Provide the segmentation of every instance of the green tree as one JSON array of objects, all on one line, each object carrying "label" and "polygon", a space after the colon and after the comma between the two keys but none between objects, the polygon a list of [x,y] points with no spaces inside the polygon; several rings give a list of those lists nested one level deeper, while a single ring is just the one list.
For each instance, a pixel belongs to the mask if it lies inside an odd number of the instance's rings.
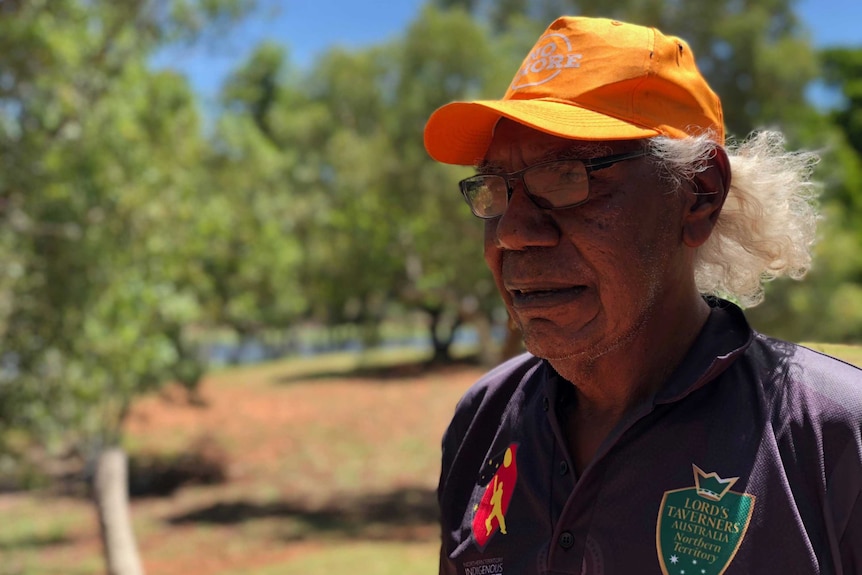
[{"label": "green tree", "polygon": [[823,66],[823,82],[841,97],[834,109],[812,112],[799,118],[796,130],[802,143],[821,152],[822,161],[814,175],[822,184],[821,205],[824,216],[813,269],[803,283],[792,286],[787,282],[778,282],[768,287],[767,304],[752,311],[752,319],[759,326],[793,339],[851,342],[862,340],[862,260],[858,248],[862,240],[862,84],[859,79],[862,68],[862,49],[849,47],[825,49],[820,55]]},{"label": "green tree", "polygon": [[823,63],[823,78],[826,85],[838,91],[842,97],[842,101],[834,111],[832,115],[837,125],[841,127],[849,143],[858,155],[862,156],[862,48],[857,47],[842,47],[826,49],[821,52],[821,59]]},{"label": "green tree", "polygon": [[[480,94],[485,82],[499,82],[500,59],[490,45],[487,33],[463,12],[444,13],[428,8],[399,41],[363,50],[331,50],[318,60],[307,75],[293,70],[278,47],[263,46],[233,74],[223,94],[224,110],[220,127],[242,126],[250,144],[237,164],[222,163],[240,187],[260,187],[263,170],[253,169],[268,154],[276,154],[279,177],[272,177],[265,196],[278,193],[289,201],[292,240],[302,246],[295,277],[299,280],[308,314],[331,325],[348,323],[362,326],[367,338],[374,340],[378,326],[393,308],[424,311],[437,358],[446,358],[458,325],[487,315],[494,286],[481,263],[481,224],[468,214],[454,184],[462,170],[433,163],[422,148],[422,128],[431,110],[452,99]],[[237,154],[236,145],[227,145],[222,133],[219,146],[227,150],[226,159]],[[254,125],[259,136],[246,132]]]},{"label": "green tree", "polygon": [[466,322],[483,322],[494,305],[492,281],[481,263],[482,226],[467,211],[454,183],[469,170],[440,165],[430,160],[422,144],[422,132],[426,119],[435,108],[451,100],[481,95],[488,82],[499,82],[498,70],[506,65],[491,45],[487,32],[462,11],[443,12],[428,7],[397,42],[356,53],[332,51],[317,64],[311,80],[311,98],[326,105],[333,118],[317,185],[327,201],[326,220],[319,220],[318,246],[328,245],[329,257],[319,259],[326,279],[317,283],[339,308],[353,310],[353,316],[342,319],[379,322],[388,302],[425,313],[435,360],[446,361],[457,329]]},{"label": "green tree", "polygon": [[188,40],[209,20],[239,15],[242,1],[122,2],[63,0],[0,3],[0,220],[0,251],[4,264],[0,277],[0,350],[0,446],[9,449],[8,437],[24,435],[55,449],[75,447],[92,463],[94,497],[101,525],[109,574],[142,572],[126,510],[125,455],[121,447],[121,426],[133,398],[173,379],[195,382],[201,368],[188,351],[183,328],[199,316],[199,296],[185,278],[185,252],[200,196],[200,166],[204,147],[194,98],[184,79],[170,72],[150,72],[147,59],[162,42]]},{"label": "green tree", "polygon": [[488,318],[498,304],[494,285],[481,260],[482,224],[469,213],[454,184],[470,170],[437,164],[429,159],[422,144],[424,123],[434,109],[453,100],[483,97],[502,87],[501,79],[511,75],[519,60],[504,43],[495,44],[486,29],[460,10],[440,11],[428,6],[409,28],[398,51],[397,74],[391,113],[387,119],[387,130],[398,151],[397,168],[391,172],[387,187],[392,202],[400,206],[401,220],[397,222],[400,238],[399,258],[404,264],[403,283],[398,295],[404,303],[427,312],[436,361],[448,361],[450,347],[458,327],[467,322],[479,325],[483,333],[487,330]]},{"label": "green tree", "polygon": [[[293,250],[289,267],[284,265],[279,298],[294,296],[293,314],[307,314],[330,324],[378,318],[391,288],[390,258],[369,259],[368,253],[380,254],[381,214],[374,191],[379,174],[378,158],[391,156],[377,122],[381,114],[377,89],[371,81],[377,67],[376,51],[355,53],[333,52],[316,65],[317,74],[308,76],[292,70],[281,47],[264,44],[232,74],[222,94],[224,109],[219,125],[216,149],[221,150],[219,178],[231,178],[238,193],[233,200],[252,196],[270,204],[258,213],[257,225],[248,228],[252,234],[267,222],[281,227],[281,241],[272,236],[272,257]],[[285,327],[285,322],[264,311],[243,311],[242,318],[258,318],[270,327]],[[246,237],[236,245],[252,246],[256,244]],[[225,277],[236,276],[232,269]]]},{"label": "green tree", "polygon": [[186,271],[189,284],[203,286],[204,320],[208,327],[232,329],[242,342],[259,338],[266,329],[283,329],[307,309],[306,295],[301,288],[298,273],[302,257],[301,243],[294,232],[301,216],[296,204],[291,179],[294,163],[290,155],[284,153],[278,139],[284,135],[272,113],[282,96],[279,76],[284,63],[281,49],[273,45],[262,45],[227,81],[221,99],[225,111],[217,121],[207,154],[202,160],[205,174],[206,201],[202,202],[189,248],[193,253]]}]

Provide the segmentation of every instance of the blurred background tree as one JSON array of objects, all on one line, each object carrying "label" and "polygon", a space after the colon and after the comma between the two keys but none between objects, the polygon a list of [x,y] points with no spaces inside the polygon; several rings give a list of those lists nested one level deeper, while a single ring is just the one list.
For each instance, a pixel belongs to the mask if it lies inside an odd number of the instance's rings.
[{"label": "blurred background tree", "polygon": [[77,449],[89,462],[109,573],[141,573],[126,506],[125,455],[121,448],[121,426],[133,398],[174,379],[194,384],[202,371],[195,356],[188,353],[184,330],[199,318],[202,296],[195,282],[187,280],[186,266],[193,256],[196,207],[203,199],[206,150],[194,95],[185,79],[173,72],[152,72],[147,58],[162,42],[189,41],[203,25],[239,16],[244,7],[241,1],[125,2],[54,0],[5,2],[0,5],[0,252],[4,263],[0,276],[0,351],[0,444],[5,452],[21,451],[36,440],[51,450]]}]

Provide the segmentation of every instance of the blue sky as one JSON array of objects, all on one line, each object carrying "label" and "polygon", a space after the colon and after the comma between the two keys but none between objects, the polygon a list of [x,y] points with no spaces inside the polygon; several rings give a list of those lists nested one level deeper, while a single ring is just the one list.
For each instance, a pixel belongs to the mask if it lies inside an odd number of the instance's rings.
[{"label": "blue sky", "polygon": [[[361,2],[354,0],[259,0],[260,12],[217,40],[203,45],[174,49],[156,58],[156,65],[177,68],[188,74],[196,89],[207,100],[213,98],[228,71],[245,59],[260,41],[268,39],[283,43],[288,47],[291,61],[304,68],[318,55],[335,45],[359,47],[384,41],[398,36],[417,15],[425,0],[398,0],[375,2]],[[797,0],[798,12],[811,30],[815,46],[845,44],[862,45],[862,0]]]}]

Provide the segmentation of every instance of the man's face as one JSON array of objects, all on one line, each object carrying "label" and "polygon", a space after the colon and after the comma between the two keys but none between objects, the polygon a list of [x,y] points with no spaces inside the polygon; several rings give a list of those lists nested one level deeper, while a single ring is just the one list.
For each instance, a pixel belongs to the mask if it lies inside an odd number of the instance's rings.
[{"label": "man's face", "polygon": [[[590,173],[590,200],[578,206],[556,210],[541,210],[525,195],[522,183],[517,183],[505,214],[485,222],[485,258],[512,318],[521,328],[528,350],[546,359],[595,358],[632,341],[662,323],[656,320],[674,309],[674,304],[683,297],[678,286],[691,285],[691,254],[682,241],[683,201],[657,173],[650,158],[636,158]],[[642,142],[586,142],[561,139],[507,120],[500,120],[486,158],[489,172],[512,172],[555,157],[588,159],[639,150]]]}]

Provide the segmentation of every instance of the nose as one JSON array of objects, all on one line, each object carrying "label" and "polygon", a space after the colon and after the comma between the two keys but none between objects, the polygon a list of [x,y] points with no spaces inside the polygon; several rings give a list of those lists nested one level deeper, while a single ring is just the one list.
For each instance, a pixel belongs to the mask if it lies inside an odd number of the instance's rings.
[{"label": "nose", "polygon": [[503,215],[495,220],[489,220],[487,225],[496,227],[493,238],[495,246],[500,249],[517,250],[523,250],[530,247],[549,247],[557,244],[560,237],[560,231],[555,220],[549,211],[539,207],[529,198],[523,190],[523,184],[517,183],[509,200],[508,205]]}]

